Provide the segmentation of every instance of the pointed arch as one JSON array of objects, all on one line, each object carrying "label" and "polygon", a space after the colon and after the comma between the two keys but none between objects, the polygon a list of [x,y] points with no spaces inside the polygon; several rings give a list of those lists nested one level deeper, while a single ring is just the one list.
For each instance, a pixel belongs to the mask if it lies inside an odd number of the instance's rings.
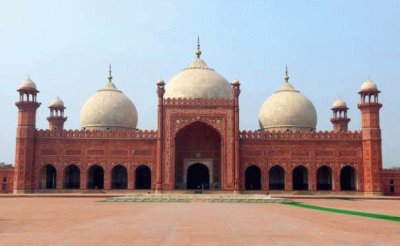
[{"label": "pointed arch", "polygon": [[146,165],[142,164],[135,169],[135,189],[151,189],[151,169]]},{"label": "pointed arch", "polygon": [[285,172],[284,168],[279,165],[274,165],[276,166],[271,167],[269,171],[269,189],[272,190],[284,190],[285,188]]},{"label": "pointed arch", "polygon": [[245,189],[248,190],[261,190],[261,170],[258,166],[254,165],[250,165],[250,166],[246,168],[245,175]]},{"label": "pointed arch", "polygon": [[80,171],[79,167],[74,164],[69,164],[64,170],[64,188],[67,189],[79,189],[80,187]]},{"label": "pointed arch", "polygon": [[300,165],[293,169],[292,175],[293,189],[294,190],[307,190],[309,189],[308,184],[308,170],[305,166],[301,165]]},{"label": "pointed arch", "polygon": [[88,170],[88,183],[87,188],[90,189],[103,189],[104,187],[104,172],[103,168],[99,165],[97,164],[93,164]]},{"label": "pointed arch", "polygon": [[342,191],[355,191],[356,189],[356,172],[355,168],[349,165],[347,165],[343,167],[340,172],[340,186]]},{"label": "pointed arch", "polygon": [[111,188],[114,189],[126,189],[128,181],[127,180],[128,178],[127,171],[126,167],[120,164],[114,166],[111,171]]},{"label": "pointed arch", "polygon": [[317,183],[317,190],[332,190],[332,170],[329,166],[325,165],[323,165],[317,169],[316,179]]},{"label": "pointed arch", "polygon": [[43,189],[56,189],[56,181],[57,173],[56,169],[53,165],[49,164],[48,164],[43,167],[42,168],[40,172],[41,180],[40,178],[41,182],[40,188]]}]

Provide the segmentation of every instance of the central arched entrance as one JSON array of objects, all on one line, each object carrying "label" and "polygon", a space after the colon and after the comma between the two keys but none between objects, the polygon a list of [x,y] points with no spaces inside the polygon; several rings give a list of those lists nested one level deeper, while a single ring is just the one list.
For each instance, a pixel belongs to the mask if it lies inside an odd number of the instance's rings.
[{"label": "central arched entrance", "polygon": [[188,168],[187,175],[187,189],[209,189],[210,187],[210,176],[208,167],[206,165],[199,163],[195,163]]},{"label": "central arched entrance", "polygon": [[[221,135],[215,128],[203,122],[197,121],[179,130],[175,137],[175,189],[197,189],[198,187],[208,189],[217,189],[221,188]],[[204,187],[200,187],[202,183],[204,183]]]}]

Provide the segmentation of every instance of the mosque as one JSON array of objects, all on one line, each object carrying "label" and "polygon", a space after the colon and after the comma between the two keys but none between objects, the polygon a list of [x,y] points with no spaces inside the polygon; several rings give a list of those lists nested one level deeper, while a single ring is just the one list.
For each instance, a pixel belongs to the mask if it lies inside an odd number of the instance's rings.
[{"label": "mosque", "polygon": [[167,83],[161,80],[156,83],[157,111],[157,130],[137,130],[138,114],[134,104],[113,82],[110,68],[108,82],[83,104],[80,114],[80,130],[64,130],[64,124],[67,118],[63,111],[67,108],[58,96],[49,104],[48,129],[36,129],[36,111],[40,106],[37,85],[30,79],[24,80],[18,89],[19,99],[16,103],[18,115],[13,193],[50,191],[61,192],[93,189],[110,190],[133,190],[146,189],[158,192],[164,191],[197,189],[242,192],[249,190],[259,190],[263,192],[290,192],[297,191],[352,192],[366,194],[400,194],[400,172],[382,169],[381,133],[379,119],[379,111],[382,105],[379,101],[379,92],[376,83],[369,79],[360,86],[358,107],[361,113],[362,125],[360,131],[348,132],[347,104],[341,99],[336,100],[332,107],[332,129],[328,131],[316,131],[317,114],[312,102],[291,84],[287,69],[281,86],[260,105],[259,118],[260,130],[239,130],[239,114],[240,82],[236,80],[230,83],[207,64],[201,57],[200,46],[198,42],[195,60]]}]

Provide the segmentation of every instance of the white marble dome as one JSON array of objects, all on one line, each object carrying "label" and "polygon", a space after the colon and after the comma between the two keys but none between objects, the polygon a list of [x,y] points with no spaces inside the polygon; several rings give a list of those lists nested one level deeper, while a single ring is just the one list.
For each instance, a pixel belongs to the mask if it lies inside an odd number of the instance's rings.
[{"label": "white marble dome", "polygon": [[166,84],[164,97],[167,98],[232,98],[232,93],[231,87],[226,79],[212,69],[208,67],[206,63],[200,58],[201,53],[198,45],[198,49],[196,53],[197,57],[188,67],[175,76]]},{"label": "white marble dome", "polygon": [[50,103],[50,107],[64,107],[64,103],[57,95]]},{"label": "white marble dome", "polygon": [[23,80],[20,85],[19,88],[20,89],[36,89],[36,85],[28,76],[28,79]]},{"label": "white marble dome", "polygon": [[375,82],[369,79],[365,81],[361,86],[361,91],[376,91],[378,90],[377,86]]},{"label": "white marble dome", "polygon": [[292,85],[288,81],[288,77],[286,77],[286,82],[283,83],[280,89],[270,96],[263,104],[259,112],[259,120],[260,128],[265,130],[274,131],[312,131],[316,129],[317,119],[317,114],[314,106],[310,100],[298,91],[294,89]]},{"label": "white marble dome", "polygon": [[347,104],[346,103],[343,99],[339,98],[336,100],[335,100],[334,104],[333,102],[332,108],[347,108]]},{"label": "white marble dome", "polygon": [[138,117],[136,108],[132,101],[116,88],[109,77],[109,82],[101,89],[99,90],[91,97],[86,101],[81,109],[80,116],[80,124],[82,129],[112,130],[121,129],[136,129],[137,125]]}]

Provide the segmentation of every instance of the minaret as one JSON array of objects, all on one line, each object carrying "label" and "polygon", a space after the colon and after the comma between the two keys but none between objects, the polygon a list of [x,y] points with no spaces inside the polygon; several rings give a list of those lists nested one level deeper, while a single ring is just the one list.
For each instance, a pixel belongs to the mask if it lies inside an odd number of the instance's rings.
[{"label": "minaret", "polygon": [[380,91],[378,90],[376,84],[371,80],[369,79],[362,84],[359,94],[361,98],[358,108],[360,109],[362,118],[362,138],[363,158],[364,192],[368,194],[381,194],[383,190],[383,185],[381,181],[382,164],[381,133],[379,119],[379,111],[382,106],[379,102],[378,97]]},{"label": "minaret", "polygon": [[157,85],[158,107],[158,113],[157,140],[157,148],[156,171],[156,185],[155,190],[156,194],[161,192],[163,187],[162,186],[163,178],[162,180],[163,170],[163,162],[164,152],[163,148],[164,136],[164,102],[165,86],[165,82],[161,79],[157,81]]},{"label": "minaret", "polygon": [[64,123],[67,119],[68,118],[64,116],[64,110],[66,109],[62,100],[57,96],[57,97],[52,100],[49,107],[50,111],[50,116],[46,118],[49,122],[49,130],[52,130],[62,132],[64,128]]},{"label": "minaret", "polygon": [[348,124],[350,120],[351,119],[347,117],[347,112],[349,108],[348,108],[346,103],[340,98],[338,98],[334,103],[331,109],[333,112],[333,118],[332,116],[331,121],[333,124],[333,130],[336,132],[347,132],[348,130]]},{"label": "minaret", "polygon": [[233,132],[234,140],[234,193],[235,193],[239,192],[240,186],[240,158],[239,133],[239,96],[241,91],[240,90],[240,83],[238,80],[234,80],[231,84],[232,88],[233,99],[234,113],[234,119],[233,121],[234,125],[233,129],[234,133]]},{"label": "minaret", "polygon": [[37,101],[37,95],[38,91],[34,82],[28,77],[28,79],[24,80],[17,91],[19,92],[19,101],[15,103],[18,108],[18,120],[16,142],[16,151],[14,177],[14,193],[21,193],[33,191],[32,182],[35,151],[36,114],[36,110],[41,105]]}]

